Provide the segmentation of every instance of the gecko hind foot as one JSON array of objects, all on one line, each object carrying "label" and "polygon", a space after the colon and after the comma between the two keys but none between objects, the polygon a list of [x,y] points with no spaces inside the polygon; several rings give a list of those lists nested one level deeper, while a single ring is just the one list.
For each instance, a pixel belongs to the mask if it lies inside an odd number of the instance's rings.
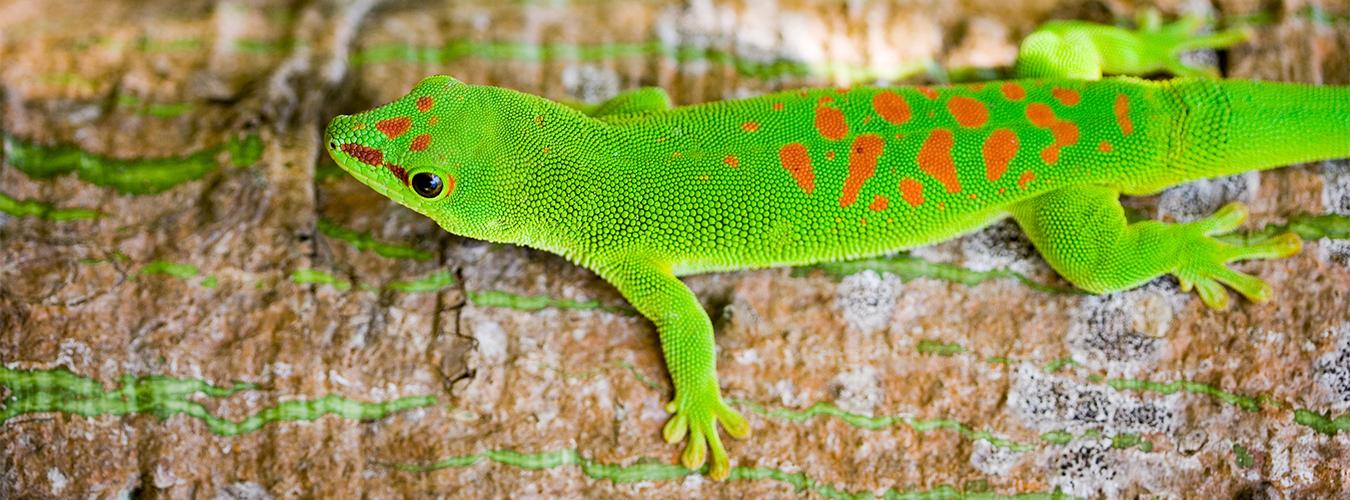
[{"label": "gecko hind foot", "polygon": [[748,437],[750,433],[749,425],[741,414],[727,406],[716,391],[704,391],[690,395],[686,398],[679,395],[665,407],[672,415],[663,428],[663,438],[669,443],[674,444],[688,437],[689,441],[682,454],[681,461],[686,468],[697,470],[704,465],[707,453],[711,450],[712,460],[708,475],[715,480],[725,479],[730,473],[729,459],[718,433],[717,426],[718,422],[730,437],[741,439]]},{"label": "gecko hind foot", "polygon": [[1224,286],[1231,288],[1253,302],[1265,302],[1272,297],[1271,287],[1261,279],[1229,268],[1228,263],[1244,260],[1261,260],[1285,258],[1297,254],[1301,249],[1301,240],[1293,233],[1285,233],[1260,242],[1249,244],[1234,244],[1216,240],[1214,236],[1234,231],[1247,218],[1248,210],[1244,204],[1236,202],[1226,205],[1209,217],[1182,226],[1195,241],[1194,245],[1187,246],[1176,267],[1172,272],[1178,279],[1183,291],[1189,291],[1193,288],[1208,307],[1219,310],[1226,309],[1229,304],[1229,296]]}]

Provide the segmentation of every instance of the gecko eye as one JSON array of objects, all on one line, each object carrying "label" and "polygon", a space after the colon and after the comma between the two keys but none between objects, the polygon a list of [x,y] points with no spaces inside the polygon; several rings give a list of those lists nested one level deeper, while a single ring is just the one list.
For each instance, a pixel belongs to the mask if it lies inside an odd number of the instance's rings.
[{"label": "gecko eye", "polygon": [[443,187],[443,183],[440,177],[432,173],[426,172],[421,172],[414,175],[411,180],[411,185],[416,193],[425,198],[434,198],[442,192]]}]

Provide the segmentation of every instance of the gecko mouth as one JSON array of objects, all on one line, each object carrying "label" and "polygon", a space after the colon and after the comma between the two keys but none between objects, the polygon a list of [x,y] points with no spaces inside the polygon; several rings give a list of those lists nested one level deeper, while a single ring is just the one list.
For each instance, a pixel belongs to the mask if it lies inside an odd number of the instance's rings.
[{"label": "gecko mouth", "polygon": [[383,167],[396,177],[406,186],[409,180],[406,169],[397,164],[385,161],[383,153],[379,150],[355,143],[339,144],[329,141],[330,150],[336,150],[361,163],[374,167]]}]

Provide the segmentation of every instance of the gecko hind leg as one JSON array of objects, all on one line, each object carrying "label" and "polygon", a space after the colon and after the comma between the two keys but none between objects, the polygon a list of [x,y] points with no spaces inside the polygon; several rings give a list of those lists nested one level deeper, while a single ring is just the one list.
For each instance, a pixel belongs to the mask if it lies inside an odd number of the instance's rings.
[{"label": "gecko hind leg", "polygon": [[1240,260],[1284,258],[1295,254],[1301,249],[1301,240],[1291,232],[1255,244],[1231,244],[1213,237],[1234,230],[1246,219],[1247,209],[1241,203],[1230,203],[1209,217],[1194,222],[1171,224],[1155,221],[1127,223],[1115,189],[1101,186],[1078,186],[1050,192],[1014,205],[1010,212],[1048,263],[1062,276],[1080,288],[1095,293],[1107,293],[1133,288],[1163,274],[1174,274],[1186,292],[1194,288],[1206,306],[1224,310],[1229,304],[1229,296],[1224,287],[1229,287],[1256,303],[1268,300],[1272,294],[1270,286],[1258,278],[1230,269],[1227,264]]},{"label": "gecko hind leg", "polygon": [[1159,23],[1156,12],[1145,12],[1141,17],[1138,31],[1113,26],[1079,21],[1051,21],[1041,26],[1021,43],[1014,73],[1020,78],[1055,77],[1096,80],[1105,73],[1140,76],[1162,71],[1178,76],[1216,76],[1212,69],[1191,67],[1181,60],[1182,53],[1195,50],[1225,48],[1244,41],[1247,37],[1246,30],[1234,29],[1205,34],[1200,32],[1204,27],[1204,19],[1190,15],[1167,25]]}]

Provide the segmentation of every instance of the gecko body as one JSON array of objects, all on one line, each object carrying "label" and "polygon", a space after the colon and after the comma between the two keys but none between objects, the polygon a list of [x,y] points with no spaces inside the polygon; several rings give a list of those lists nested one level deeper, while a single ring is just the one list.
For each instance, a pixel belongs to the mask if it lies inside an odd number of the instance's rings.
[{"label": "gecko body", "polygon": [[[452,234],[547,249],[597,272],[657,326],[676,391],[664,435],[670,442],[690,438],[682,462],[696,469],[712,451],[712,477],[726,477],[728,461],[715,424],[737,437],[749,434],[745,420],[722,401],[715,374],[712,323],[692,293],[675,277],[690,274],[873,256],[946,240],[1009,216],[1016,220],[1052,267],[1076,286],[1097,294],[1126,289],[1170,273],[1214,308],[1228,306],[1227,286],[1258,302],[1271,296],[1268,284],[1226,266],[1234,260],[1286,257],[1301,246],[1292,233],[1251,245],[1225,244],[1210,236],[1235,229],[1247,215],[1241,204],[1230,204],[1209,218],[1190,223],[1126,222],[1117,197],[1150,193],[1187,181],[1328,158],[1350,157],[1350,89],[1189,77],[1165,81],[1099,76],[1128,60],[1127,72],[1143,72],[1145,59],[1120,52],[1157,50],[1158,40],[1188,47],[1234,43],[1227,31],[1198,42],[1164,29],[1138,33],[1092,25],[1059,23],[1024,42],[1016,80],[950,86],[821,88],[786,91],[744,99],[673,108],[661,89],[635,89],[587,111],[508,89],[470,85],[445,76],[427,78],[401,99],[367,112],[335,118],[325,132],[329,152],[343,169],[384,195],[430,217]],[[1137,47],[1116,46],[1126,35],[1147,38]]]}]

